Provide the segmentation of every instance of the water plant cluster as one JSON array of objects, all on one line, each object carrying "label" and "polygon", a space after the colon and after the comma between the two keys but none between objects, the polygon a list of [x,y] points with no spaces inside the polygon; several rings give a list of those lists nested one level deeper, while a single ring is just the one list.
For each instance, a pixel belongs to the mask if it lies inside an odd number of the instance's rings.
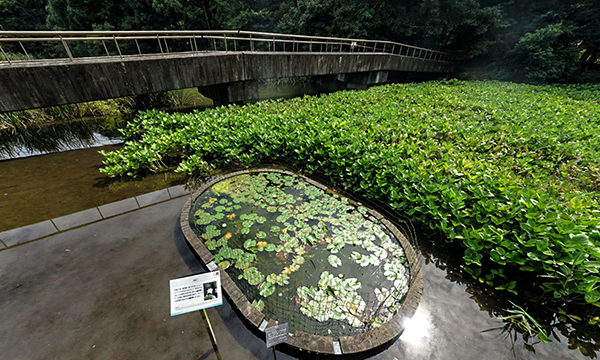
[{"label": "water plant cluster", "polygon": [[469,82],[451,81],[382,86],[365,91],[340,92],[324,96],[219,108],[187,115],[173,115],[152,111],[139,115],[124,132],[129,141],[124,149],[107,154],[103,172],[110,176],[134,176],[145,171],[175,168],[179,171],[207,170],[214,166],[247,165],[263,161],[287,161],[307,172],[318,172],[343,188],[386,203],[417,221],[444,234],[448,241],[463,246],[464,270],[483,283],[495,289],[532,296],[545,301],[557,299],[554,311],[570,302],[580,318],[590,322],[598,315],[600,268],[599,198],[600,181],[600,89],[597,85],[534,86],[492,82]]},{"label": "water plant cluster", "polygon": [[[275,172],[261,172],[230,177],[215,184],[198,197],[194,203],[192,221],[196,232],[204,241],[205,246],[213,253],[216,263],[227,271],[245,292],[256,308],[281,316],[278,308],[290,307],[319,322],[342,321],[353,327],[369,328],[376,327],[388,320],[398,311],[407,293],[409,284],[409,272],[404,251],[393,235],[370,214],[364,206],[350,203],[348,199],[337,194],[328,193],[296,176]],[[275,300],[268,300],[276,293]]]}]

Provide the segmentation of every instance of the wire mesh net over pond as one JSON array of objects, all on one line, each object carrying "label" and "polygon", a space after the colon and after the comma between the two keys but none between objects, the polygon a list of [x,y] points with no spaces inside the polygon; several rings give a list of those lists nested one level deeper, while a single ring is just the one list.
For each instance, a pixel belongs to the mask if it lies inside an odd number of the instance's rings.
[{"label": "wire mesh net over pond", "polygon": [[189,211],[189,225],[214,257],[214,262],[227,273],[252,304],[267,317],[280,323],[287,323],[291,332],[297,331],[336,338],[358,334],[377,328],[391,319],[401,308],[409,290],[411,271],[404,249],[395,235],[364,206],[334,192],[314,185],[308,179],[285,172],[249,172],[225,178],[214,183],[196,196]]}]

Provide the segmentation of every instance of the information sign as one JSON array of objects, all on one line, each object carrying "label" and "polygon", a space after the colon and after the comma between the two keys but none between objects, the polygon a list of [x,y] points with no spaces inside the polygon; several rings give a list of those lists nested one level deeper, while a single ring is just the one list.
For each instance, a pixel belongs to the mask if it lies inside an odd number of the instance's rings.
[{"label": "information sign", "polygon": [[219,270],[207,273],[176,279],[170,280],[171,316],[182,314],[214,306],[222,305],[222,295]]},{"label": "information sign", "polygon": [[283,343],[289,340],[288,323],[283,324],[267,328],[265,331],[266,337],[266,346],[271,347],[278,344]]}]

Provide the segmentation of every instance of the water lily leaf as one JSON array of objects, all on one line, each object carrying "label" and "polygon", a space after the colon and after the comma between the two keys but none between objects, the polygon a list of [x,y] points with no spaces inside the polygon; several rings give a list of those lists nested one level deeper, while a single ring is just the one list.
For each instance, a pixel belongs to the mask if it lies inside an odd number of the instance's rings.
[{"label": "water lily leaf", "polygon": [[243,276],[248,282],[251,285],[257,285],[261,283],[264,280],[265,276],[255,267],[251,267],[244,271]]},{"label": "water lily leaf", "polygon": [[305,263],[305,258],[302,256],[295,256],[293,260],[293,264],[301,265]]},{"label": "water lily leaf", "polygon": [[251,249],[255,249],[256,247],[256,241],[251,239],[249,239],[245,241],[243,245],[244,247],[245,248],[249,250]]},{"label": "water lily leaf", "polygon": [[354,250],[351,254],[352,257],[356,260],[361,260],[363,256],[363,255],[355,251]]},{"label": "water lily leaf", "polygon": [[252,304],[256,309],[262,312],[264,308],[265,305],[262,299],[257,301],[255,299],[252,303]]},{"label": "water lily leaf", "polygon": [[259,231],[256,235],[257,238],[262,239],[266,238],[266,236],[267,236],[265,232],[261,231]]},{"label": "water lily leaf", "polygon": [[208,240],[204,242],[204,243],[208,250],[212,251],[216,249],[217,245],[216,241],[214,240]]},{"label": "water lily leaf", "polygon": [[276,288],[275,285],[271,284],[272,283],[264,282],[259,288],[259,294],[264,297],[267,297],[273,294],[274,293]]},{"label": "water lily leaf", "polygon": [[270,243],[265,246],[265,250],[270,252],[275,251],[276,247],[274,244],[273,244]]},{"label": "water lily leaf", "polygon": [[328,261],[332,267],[336,268],[342,264],[341,260],[335,255],[329,255],[328,257]]},{"label": "water lily leaf", "polygon": [[217,240],[216,244],[218,247],[227,246],[228,244],[227,238],[223,237],[218,240]]},{"label": "water lily leaf", "polygon": [[289,276],[285,274],[271,274],[267,276],[266,280],[268,283],[277,284],[281,286],[285,286],[285,285],[289,284]]},{"label": "water lily leaf", "polygon": [[224,269],[226,269],[230,267],[231,266],[231,262],[226,260],[224,261],[222,261],[218,263],[218,267],[219,266]]}]

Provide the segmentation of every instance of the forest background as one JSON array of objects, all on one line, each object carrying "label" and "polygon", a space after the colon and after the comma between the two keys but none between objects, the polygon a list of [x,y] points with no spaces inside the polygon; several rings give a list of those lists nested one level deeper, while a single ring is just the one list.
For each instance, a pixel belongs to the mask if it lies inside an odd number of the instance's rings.
[{"label": "forest background", "polygon": [[[227,29],[355,38],[387,40],[456,53],[464,59],[466,72],[462,76],[471,79],[489,79],[533,83],[567,83],[600,82],[600,0],[404,0],[400,1],[382,0],[104,0],[0,0],[0,30],[178,30]],[[43,53],[52,49],[37,49]]]}]

